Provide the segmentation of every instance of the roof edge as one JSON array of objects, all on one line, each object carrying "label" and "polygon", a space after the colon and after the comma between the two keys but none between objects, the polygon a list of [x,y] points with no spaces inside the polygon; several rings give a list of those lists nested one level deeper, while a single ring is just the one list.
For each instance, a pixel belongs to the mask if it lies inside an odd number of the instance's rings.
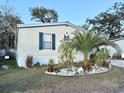
[{"label": "roof edge", "polygon": [[114,42],[117,41],[124,40],[124,37],[121,37],[116,39],[110,40]]},{"label": "roof edge", "polygon": [[20,28],[30,28],[37,27],[41,27],[54,26],[62,26],[60,25],[70,26],[77,29],[77,30],[81,30],[84,31],[84,29],[69,22],[59,22],[61,23],[57,22],[59,23],[43,23],[29,24],[17,24],[17,27]]}]

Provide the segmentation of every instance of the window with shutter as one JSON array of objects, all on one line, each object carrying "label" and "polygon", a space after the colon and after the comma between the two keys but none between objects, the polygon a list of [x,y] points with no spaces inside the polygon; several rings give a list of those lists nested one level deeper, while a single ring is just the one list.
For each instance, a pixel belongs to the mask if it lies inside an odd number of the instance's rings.
[{"label": "window with shutter", "polygon": [[40,32],[39,37],[39,48],[40,50],[45,49],[50,49],[55,50],[55,34],[45,33]]},{"label": "window with shutter", "polygon": [[44,33],[43,36],[43,49],[51,49],[52,47],[52,34],[50,34]]},{"label": "window with shutter", "polygon": [[43,33],[41,31],[39,34],[39,49],[42,50],[43,48]]},{"label": "window with shutter", "polygon": [[55,50],[55,38],[56,40],[55,34],[52,34],[52,50]]}]

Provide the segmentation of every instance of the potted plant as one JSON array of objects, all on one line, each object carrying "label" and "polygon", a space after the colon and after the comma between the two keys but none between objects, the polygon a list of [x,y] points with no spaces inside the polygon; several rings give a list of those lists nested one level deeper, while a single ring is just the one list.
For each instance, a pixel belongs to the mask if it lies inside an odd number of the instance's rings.
[{"label": "potted plant", "polygon": [[53,72],[54,70],[53,65],[54,67],[54,63],[55,64],[53,59],[51,59],[53,58],[49,59],[48,68],[48,72]]}]

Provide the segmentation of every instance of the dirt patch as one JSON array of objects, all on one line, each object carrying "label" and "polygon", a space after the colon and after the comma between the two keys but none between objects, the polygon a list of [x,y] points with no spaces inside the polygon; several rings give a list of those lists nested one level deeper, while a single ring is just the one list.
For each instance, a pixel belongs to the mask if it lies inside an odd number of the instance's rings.
[{"label": "dirt patch", "polygon": [[94,79],[96,80],[90,79],[68,79],[70,80],[65,80],[58,84],[53,88],[46,88],[46,87],[39,89],[29,90],[22,92],[20,92],[16,91],[11,93],[118,93],[119,89],[119,87],[117,83],[115,82],[110,81],[106,80],[101,80],[103,81],[99,80]]}]

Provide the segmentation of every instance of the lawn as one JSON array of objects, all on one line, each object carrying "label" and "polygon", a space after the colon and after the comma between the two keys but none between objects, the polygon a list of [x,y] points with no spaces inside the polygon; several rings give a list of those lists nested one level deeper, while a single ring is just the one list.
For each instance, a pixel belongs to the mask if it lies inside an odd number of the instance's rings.
[{"label": "lawn", "polygon": [[[46,89],[47,91],[47,87],[49,89],[53,89],[58,86],[59,87],[58,90],[60,91],[60,90],[64,92],[66,91],[61,87],[65,86],[70,87],[69,89],[70,89],[69,91],[73,90],[73,92],[69,92],[72,93],[74,93],[74,91],[78,91],[82,90],[83,88],[80,87],[86,87],[86,84],[83,83],[87,83],[87,87],[88,85],[90,89],[97,89],[94,91],[99,91],[96,87],[100,87],[100,91],[102,91],[102,87],[106,89],[105,93],[109,91],[109,93],[115,93],[117,92],[112,92],[116,86],[117,90],[122,89],[124,88],[124,68],[113,67],[112,71],[106,73],[94,75],[83,76],[67,77],[62,77],[52,76],[44,74],[44,71],[48,68],[45,66],[42,67],[29,69],[18,69],[20,68],[5,70],[1,70],[0,73],[0,93],[10,93],[14,91],[20,91],[35,90]],[[34,91],[36,92],[30,92],[33,93],[48,93],[46,92],[38,92]],[[112,91],[106,90],[108,89],[109,87],[109,89],[113,88],[112,89]],[[91,91],[90,90],[86,90],[86,88],[83,90],[87,91]],[[54,92],[47,92],[50,93],[54,93]],[[87,93],[91,93],[89,92],[84,92]],[[62,92],[59,92],[57,93],[62,93]],[[94,93],[98,93],[100,92],[96,92]],[[105,92],[101,92],[99,93],[103,93]],[[102,85],[106,84],[105,86]],[[71,88],[73,87],[75,87],[76,88]],[[89,86],[92,85],[91,87]],[[107,88],[106,85],[107,87],[108,85],[108,88]],[[94,85],[95,87],[93,87]],[[65,92],[67,93],[67,91]],[[26,93],[28,93],[27,91]],[[106,82],[107,80],[107,83]],[[98,85],[95,85],[96,84]],[[80,86],[77,86],[78,85]],[[79,87],[79,90],[78,89]],[[58,92],[55,92],[56,93]]]}]

